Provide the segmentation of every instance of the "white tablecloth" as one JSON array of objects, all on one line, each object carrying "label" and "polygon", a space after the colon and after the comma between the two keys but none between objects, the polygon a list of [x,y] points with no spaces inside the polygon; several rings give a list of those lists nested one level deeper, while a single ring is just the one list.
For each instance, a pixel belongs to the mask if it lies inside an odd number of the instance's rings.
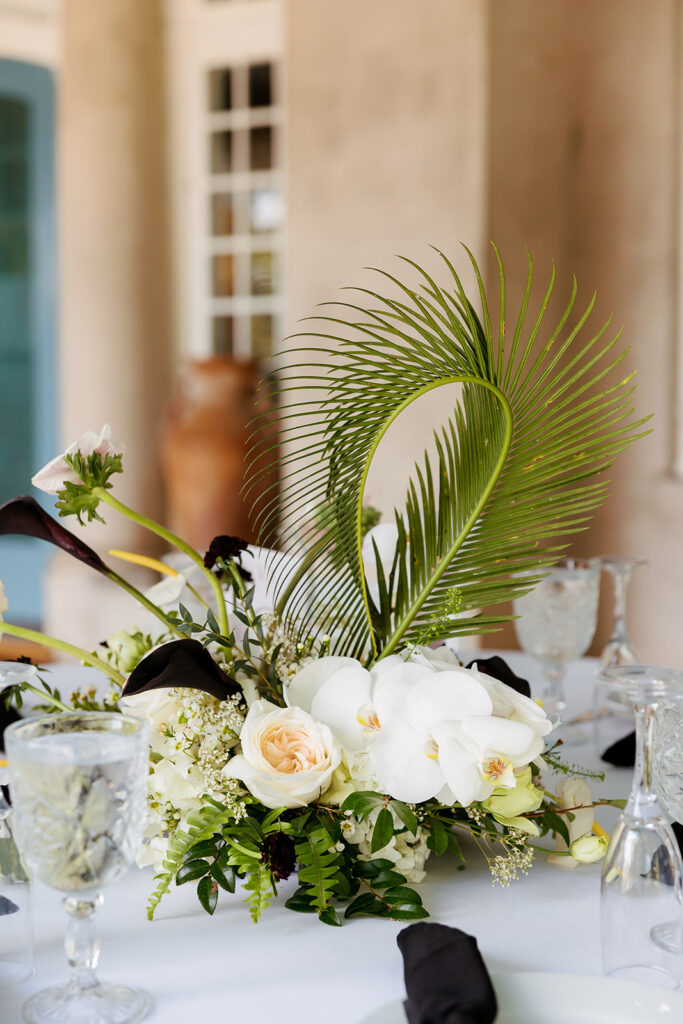
[{"label": "white tablecloth", "polygon": [[[145,919],[146,898],[152,887],[151,871],[134,869],[107,892],[99,918],[102,942],[101,977],[142,986],[151,993],[157,1006],[150,1020],[162,1024],[239,1021],[287,1024],[309,1019],[334,1024],[354,1024],[373,1009],[403,994],[402,962],[394,939],[404,924],[372,919],[354,919],[338,929],[320,924],[316,918],[287,911],[279,906],[295,887],[293,880],[281,886],[282,894],[257,926],[252,923],[239,892],[232,896],[222,892],[212,919],[198,905],[193,884],[173,889],[158,908],[153,924]],[[526,970],[600,974],[599,865],[582,865],[572,872],[548,865],[539,853],[529,876],[504,889],[493,885],[480,853],[468,846],[469,860],[464,871],[452,857],[431,860],[421,893],[432,918],[474,934],[490,970]],[[28,983],[0,993],[0,1024],[20,1024],[22,1002],[36,989],[65,980],[67,971],[62,944],[64,921],[59,894],[37,884],[35,892],[35,975]],[[591,705],[594,662],[587,659],[570,666],[568,681],[569,715]],[[594,788],[611,796],[625,796],[631,772],[611,769],[605,783]],[[79,683],[93,671],[58,666],[50,678],[67,693],[77,675]],[[598,751],[590,744],[566,749],[567,759],[598,767]],[[517,653],[509,658],[518,672],[535,682],[540,674],[531,659]],[[601,809],[599,819],[609,829],[617,816],[612,809]],[[614,737],[605,735],[598,738],[601,745]]]}]

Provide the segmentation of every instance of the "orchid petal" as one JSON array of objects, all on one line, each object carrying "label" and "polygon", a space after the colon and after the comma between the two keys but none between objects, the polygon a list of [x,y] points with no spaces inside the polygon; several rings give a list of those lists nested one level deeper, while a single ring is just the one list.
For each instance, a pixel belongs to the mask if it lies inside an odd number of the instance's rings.
[{"label": "orchid petal", "polygon": [[354,753],[366,748],[368,740],[357,717],[358,708],[370,701],[370,673],[356,663],[352,666],[342,668],[323,684],[313,698],[310,710],[313,717],[329,726],[338,742],[348,751]]},{"label": "orchid petal", "polygon": [[314,698],[320,688],[340,670],[354,668],[369,677],[369,673],[353,658],[337,656],[324,656],[313,661],[298,671],[288,683],[285,689],[285,699],[288,706],[296,706],[310,712]]},{"label": "orchid petal", "polygon": [[464,743],[470,742],[484,755],[489,752],[495,752],[503,755],[511,761],[514,766],[526,765],[542,751],[544,745],[542,740],[531,727],[519,722],[493,717],[470,717],[462,720],[461,725]]},{"label": "orchid petal", "polygon": [[430,732],[436,723],[451,720],[456,721],[468,716],[489,716],[492,711],[492,701],[482,684],[468,671],[448,670],[423,676],[412,688],[407,697],[407,712],[416,729]]},{"label": "orchid petal", "polygon": [[370,747],[370,755],[373,771],[381,791],[397,799],[410,803],[418,803],[434,797],[444,786],[444,777],[438,762],[425,754],[425,737],[417,732],[405,721],[398,720],[389,728],[381,728]]}]

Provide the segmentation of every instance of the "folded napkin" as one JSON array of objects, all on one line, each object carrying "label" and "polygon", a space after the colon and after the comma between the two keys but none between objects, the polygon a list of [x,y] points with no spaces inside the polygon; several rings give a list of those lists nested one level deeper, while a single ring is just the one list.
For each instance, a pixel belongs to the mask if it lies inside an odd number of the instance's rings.
[{"label": "folded napkin", "polygon": [[496,997],[487,971],[478,949],[476,939],[458,929],[435,923],[420,922],[409,926],[399,933],[397,942],[404,959],[404,973],[407,997],[404,1005],[409,1024],[492,1024],[497,1014]]},{"label": "folded napkin", "polygon": [[602,760],[619,767],[633,767],[635,760],[635,730],[607,748],[601,756]]}]

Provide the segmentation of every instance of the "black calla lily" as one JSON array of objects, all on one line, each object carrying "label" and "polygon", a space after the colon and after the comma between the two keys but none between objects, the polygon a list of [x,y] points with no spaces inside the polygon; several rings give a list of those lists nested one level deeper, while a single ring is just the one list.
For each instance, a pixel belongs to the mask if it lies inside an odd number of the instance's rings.
[{"label": "black calla lily", "polygon": [[109,575],[110,570],[97,553],[74,534],[62,526],[58,521],[54,519],[28,494],[7,501],[0,506],[0,535],[18,535],[32,537],[52,544],[99,572]]},{"label": "black calla lily", "polygon": [[122,691],[122,696],[131,696],[161,688],[183,688],[201,690],[220,700],[242,694],[241,687],[221,670],[206,649],[199,641],[187,638],[168,642],[155,650],[142,659],[130,675]]}]

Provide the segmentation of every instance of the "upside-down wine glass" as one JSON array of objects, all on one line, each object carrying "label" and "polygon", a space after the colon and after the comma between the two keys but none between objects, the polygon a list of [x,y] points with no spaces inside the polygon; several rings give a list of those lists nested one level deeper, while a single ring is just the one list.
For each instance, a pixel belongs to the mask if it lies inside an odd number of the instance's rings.
[{"label": "upside-down wine glass", "polygon": [[567,707],[563,683],[567,663],[583,655],[591,643],[596,627],[599,586],[599,563],[595,560],[565,558],[531,591],[513,602],[513,609],[516,616],[514,623],[518,641],[523,649],[541,662],[545,685],[541,695],[544,708],[549,715],[560,713]]},{"label": "upside-down wine glass", "polygon": [[[683,694],[669,700],[657,711],[654,733],[653,758],[655,787],[663,807],[673,821],[681,822],[683,818]],[[683,931],[678,920],[658,925],[654,931],[655,941],[671,951],[679,954],[683,953]]]},{"label": "upside-down wine glass", "polygon": [[626,619],[626,599],[628,586],[633,571],[640,566],[648,564],[646,558],[608,555],[598,558],[601,568],[611,575],[613,580],[614,609],[612,630],[607,644],[600,655],[599,670],[613,666],[636,664],[638,659],[627,630]]},{"label": "upside-down wine glass", "polygon": [[[610,694],[630,700],[634,709],[636,724],[636,755],[631,794],[613,834],[603,866],[601,889],[602,951],[604,973],[630,980],[674,989],[679,987],[681,970],[680,941],[682,922],[681,900],[683,865],[674,833],[656,793],[653,769],[653,737],[657,712],[668,699],[683,692],[683,670],[660,666],[632,665],[607,668],[597,677],[608,687]],[[662,940],[668,937],[670,945],[665,945]]]},{"label": "upside-down wine glass", "polygon": [[50,987],[33,995],[23,1007],[24,1017],[31,1024],[130,1024],[143,1018],[151,1008],[150,997],[136,988],[99,982],[96,972],[100,946],[93,917],[102,900],[100,889],[118,879],[134,859],[142,839],[146,808],[148,757],[148,727],[142,720],[119,713],[69,712],[14,723],[5,732],[15,833],[19,848],[33,874],[49,886],[66,894],[62,903],[69,917],[65,946],[72,975],[66,985]]}]

